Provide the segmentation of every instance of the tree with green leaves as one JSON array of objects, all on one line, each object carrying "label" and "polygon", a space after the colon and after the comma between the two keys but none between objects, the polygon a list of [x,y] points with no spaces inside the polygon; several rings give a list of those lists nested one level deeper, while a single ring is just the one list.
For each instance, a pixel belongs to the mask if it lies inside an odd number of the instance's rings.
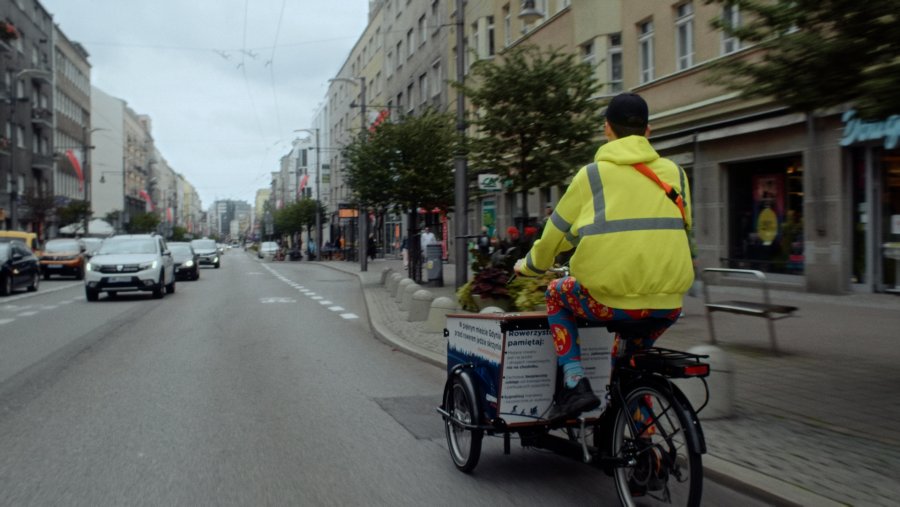
[{"label": "tree with green leaves", "polygon": [[344,148],[344,154],[347,164],[345,176],[358,202],[374,208],[382,216],[387,209],[403,210],[409,214],[409,228],[407,236],[411,255],[410,272],[413,279],[420,279],[419,260],[421,256],[419,251],[417,213],[418,208],[431,209],[435,208],[448,209],[453,201],[454,186],[452,164],[457,142],[453,117],[448,114],[427,111],[419,116],[404,117],[401,121],[381,123],[370,135],[359,138]]},{"label": "tree with green leaves", "polygon": [[469,140],[471,173],[498,173],[511,183],[510,191],[522,194],[523,223],[527,223],[527,195],[530,190],[561,185],[579,168],[589,161],[602,125],[600,110],[601,103],[595,99],[601,85],[593,79],[590,65],[576,61],[575,56],[558,49],[543,50],[534,46],[523,46],[508,51],[497,60],[481,60],[472,65],[469,81],[461,88],[475,110],[470,122],[477,128],[477,135]]},{"label": "tree with green leaves", "polygon": [[740,10],[742,23],[733,24],[727,19],[717,18],[712,26],[738,38],[744,43],[756,45],[761,50],[759,58],[727,58],[714,65],[710,81],[740,92],[745,97],[770,97],[798,111],[808,112],[851,103],[864,118],[883,117],[900,112],[900,95],[895,91],[900,78],[900,0],[705,0],[709,3],[730,4]]},{"label": "tree with green leaves", "polygon": [[73,199],[64,206],[57,207],[56,212],[60,225],[64,227],[73,224],[78,226],[81,233],[85,233],[84,228],[84,222],[90,219],[93,213],[89,201]]},{"label": "tree with green leaves", "polygon": [[143,234],[156,232],[160,222],[159,216],[155,213],[149,212],[144,212],[135,215],[127,226],[130,233],[137,234]]}]

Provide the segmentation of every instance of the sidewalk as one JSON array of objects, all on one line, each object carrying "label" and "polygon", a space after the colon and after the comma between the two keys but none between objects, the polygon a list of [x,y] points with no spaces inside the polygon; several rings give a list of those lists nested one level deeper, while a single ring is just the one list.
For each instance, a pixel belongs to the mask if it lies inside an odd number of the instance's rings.
[{"label": "sidewalk", "polygon": [[[735,389],[735,417],[708,421],[700,413],[708,448],[703,462],[708,476],[776,503],[790,505],[895,505],[900,495],[900,411],[900,360],[900,297],[878,294],[835,296],[791,292],[771,291],[773,301],[800,307],[796,317],[776,322],[781,356],[771,354],[764,319],[717,313],[714,317],[719,344],[732,358]],[[405,275],[399,260],[381,259],[369,262],[367,272],[360,272],[359,263],[325,261],[322,265],[358,275],[366,298],[370,324],[380,338],[418,358],[443,367],[446,363],[446,345],[441,333],[425,333],[421,322],[411,323],[381,284],[382,272],[388,268]],[[683,350],[708,343],[708,329],[702,298],[685,297],[685,316],[661,337],[661,346]],[[425,287],[432,293],[455,300],[455,265],[444,265],[444,287]],[[749,289],[715,287],[716,298],[745,294]],[[716,372],[709,378],[710,389],[716,389]]]}]

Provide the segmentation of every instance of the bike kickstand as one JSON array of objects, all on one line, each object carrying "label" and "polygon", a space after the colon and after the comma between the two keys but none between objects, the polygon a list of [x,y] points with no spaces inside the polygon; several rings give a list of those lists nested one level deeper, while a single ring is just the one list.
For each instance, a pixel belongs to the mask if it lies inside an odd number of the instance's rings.
[{"label": "bike kickstand", "polygon": [[580,427],[581,443],[582,450],[583,454],[583,462],[587,464],[592,462],[593,457],[588,450],[586,441],[585,422],[586,422],[584,417],[579,417],[578,419]]}]

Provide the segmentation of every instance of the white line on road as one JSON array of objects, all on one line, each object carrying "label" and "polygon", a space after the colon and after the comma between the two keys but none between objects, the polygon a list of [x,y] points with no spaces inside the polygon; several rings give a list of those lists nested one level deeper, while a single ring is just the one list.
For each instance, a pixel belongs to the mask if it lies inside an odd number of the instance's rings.
[{"label": "white line on road", "polygon": [[327,300],[326,300],[319,301],[319,303],[324,306],[325,305],[330,305],[334,303],[332,302]]},{"label": "white line on road", "polygon": [[350,320],[351,319],[355,319],[359,318],[356,314],[352,313],[344,313],[339,315],[341,316],[339,317]]},{"label": "white line on road", "polygon": [[39,312],[35,311],[31,311],[27,312],[23,312],[18,314],[19,317],[26,317],[35,315]]},{"label": "white line on road", "polygon": [[338,311],[342,311],[346,310],[342,307],[340,306],[333,306],[328,308],[329,310],[337,312]]},{"label": "white line on road", "polygon": [[16,319],[12,318],[8,318],[6,319],[0,319],[0,325],[6,324],[14,321]]}]

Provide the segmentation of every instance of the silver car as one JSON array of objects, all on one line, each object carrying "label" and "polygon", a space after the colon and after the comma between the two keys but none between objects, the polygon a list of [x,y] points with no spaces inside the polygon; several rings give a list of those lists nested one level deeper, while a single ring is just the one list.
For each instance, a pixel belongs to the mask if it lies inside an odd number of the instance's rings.
[{"label": "silver car", "polygon": [[120,292],[128,292],[143,291],[152,292],[154,298],[161,298],[167,293],[175,293],[175,269],[172,255],[162,237],[154,235],[124,235],[114,236],[105,240],[99,249],[86,265],[85,282],[85,293],[88,301],[97,301],[101,292],[107,292],[111,297]]}]

